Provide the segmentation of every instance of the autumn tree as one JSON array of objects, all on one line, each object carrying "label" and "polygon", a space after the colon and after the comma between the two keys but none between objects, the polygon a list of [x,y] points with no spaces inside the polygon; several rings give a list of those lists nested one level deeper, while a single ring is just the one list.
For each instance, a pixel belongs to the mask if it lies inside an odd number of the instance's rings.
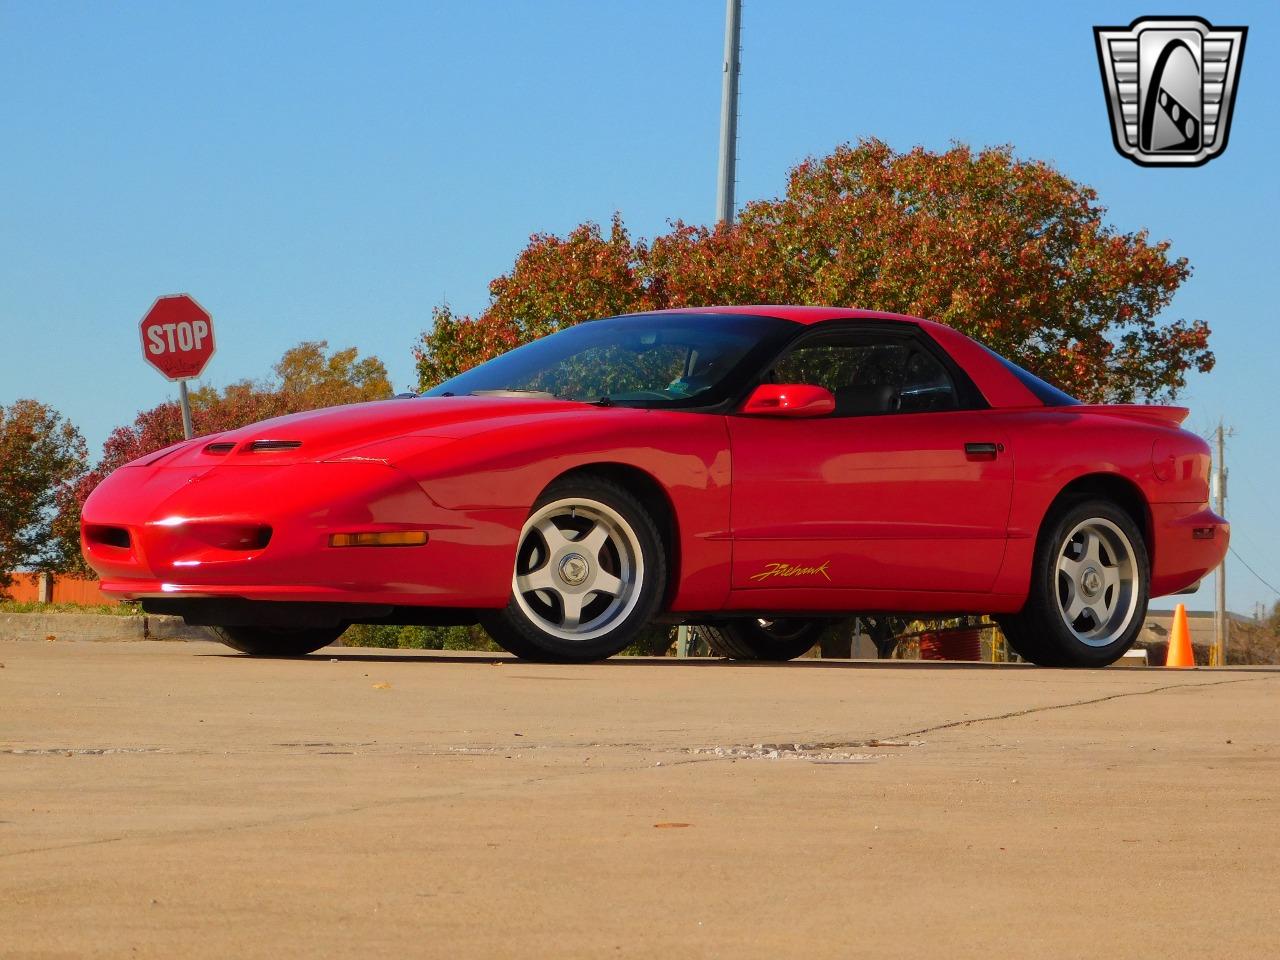
[{"label": "autumn tree", "polygon": [[[329,406],[390,398],[393,391],[382,360],[374,356],[360,358],[355,347],[328,352],[328,341],[306,341],[288,350],[273,368],[274,376],[263,381],[241,380],[221,389],[204,385],[190,392],[194,432],[198,437],[230,430],[273,417]],[[92,469],[63,485],[57,494],[58,511],[53,527],[58,569],[88,574],[79,550],[79,516],[84,500],[103,479],[121,465],[184,439],[180,406],[171,400],[137,414],[132,424],[117,427],[105,441],[101,457]]]},{"label": "autumn tree", "polygon": [[922,316],[950,324],[1086,401],[1163,400],[1177,395],[1189,370],[1207,371],[1214,365],[1205,322],[1157,319],[1191,271],[1185,259],[1170,257],[1168,241],[1151,242],[1145,231],[1123,232],[1105,223],[1106,211],[1093,191],[1040,161],[1017,159],[1009,148],[894,151],[878,140],[867,140],[803,162],[791,170],[783,197],[747,203],[737,223],[711,228],[678,223],[651,241],[633,240],[617,215],[607,233],[587,222],[563,237],[534,234],[509,273],[490,283],[490,304],[479,316],[461,316],[442,306],[415,352],[423,389],[524,342],[585,319],[630,311],[714,304],[785,303],[859,307]]},{"label": "autumn tree", "polygon": [[282,399],[283,404],[290,412],[390,398],[392,389],[383,361],[375,356],[359,359],[357,347],[350,347],[327,354],[328,341],[306,341],[288,350],[274,368],[276,382],[270,386]]},{"label": "autumn tree", "polygon": [[1280,602],[1276,602],[1268,615],[1252,620],[1232,620],[1229,627],[1228,664],[1280,664]]},{"label": "autumn tree", "polygon": [[512,272],[490,283],[491,305],[480,317],[456,316],[446,304],[433,310],[434,325],[415,352],[421,385],[424,389],[524,343],[583,320],[653,308],[658,304],[650,295],[644,271],[645,246],[634,243],[617,216],[606,238],[595,223],[582,224],[565,238],[536,234],[518,257]]},{"label": "autumn tree", "polygon": [[43,569],[56,564],[56,552],[50,530],[53,518],[56,494],[60,487],[82,472],[86,464],[86,445],[78,430],[53,409],[34,400],[17,400],[7,408],[0,405],[0,597],[12,583],[11,572],[20,567]]}]

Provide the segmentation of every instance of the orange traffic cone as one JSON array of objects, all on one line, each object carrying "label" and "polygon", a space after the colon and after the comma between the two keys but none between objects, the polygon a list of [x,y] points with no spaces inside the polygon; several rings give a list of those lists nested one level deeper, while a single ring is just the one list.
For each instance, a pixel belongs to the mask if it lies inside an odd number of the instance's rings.
[{"label": "orange traffic cone", "polygon": [[1165,666],[1183,668],[1195,666],[1194,656],[1189,634],[1185,605],[1180,603],[1175,607],[1166,662]]}]

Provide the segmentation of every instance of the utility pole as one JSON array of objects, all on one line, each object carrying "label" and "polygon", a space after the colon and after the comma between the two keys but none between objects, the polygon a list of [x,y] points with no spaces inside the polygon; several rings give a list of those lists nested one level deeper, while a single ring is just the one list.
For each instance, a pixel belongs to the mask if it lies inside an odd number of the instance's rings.
[{"label": "utility pole", "polygon": [[[732,224],[734,220],[735,198],[739,67],[741,0],[727,0],[722,83],[722,101],[720,131],[716,223]],[[688,657],[692,638],[690,626],[680,625],[677,630],[676,657]]]},{"label": "utility pole", "polygon": [[737,135],[741,0],[727,0],[722,88],[717,211],[716,222],[730,224],[734,221]]},{"label": "utility pole", "polygon": [[[1215,574],[1216,591],[1215,612],[1215,639],[1214,662],[1219,666],[1225,666],[1228,640],[1228,627],[1226,613],[1226,578],[1225,555]],[[1224,462],[1226,432],[1221,419],[1216,431],[1216,458],[1214,478],[1215,511],[1220,516],[1225,517],[1227,471]]]}]

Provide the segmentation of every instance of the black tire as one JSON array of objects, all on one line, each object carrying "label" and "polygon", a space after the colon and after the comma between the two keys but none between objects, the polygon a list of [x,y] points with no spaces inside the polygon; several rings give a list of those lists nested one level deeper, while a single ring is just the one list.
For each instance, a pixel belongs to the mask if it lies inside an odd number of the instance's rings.
[{"label": "black tire", "polygon": [[[1091,500],[1068,504],[1048,519],[1036,548],[1029,597],[1019,614],[996,617],[1009,644],[1022,658],[1044,667],[1104,667],[1118,660],[1132,645],[1142,627],[1149,598],[1150,572],[1148,553],[1142,531],[1127,512],[1107,501]],[[1059,569],[1061,559],[1084,566],[1086,576],[1096,566],[1087,559],[1073,560],[1071,553],[1090,529],[1103,532],[1097,569],[1127,571],[1115,574],[1117,586],[1098,585],[1097,575],[1090,584],[1101,611],[1114,599],[1114,612],[1102,618],[1088,608],[1071,626],[1065,621],[1072,609],[1071,599],[1078,590],[1082,599],[1088,599],[1069,573]],[[1096,637],[1083,638],[1095,621],[1099,624]],[[1086,533],[1072,536],[1084,526]],[[1113,532],[1122,535],[1108,541]]]},{"label": "black tire", "polygon": [[[601,477],[580,474],[553,482],[533,505],[518,545],[512,595],[506,607],[483,616],[480,623],[499,646],[524,659],[547,662],[589,662],[607,658],[625,649],[650,622],[666,594],[668,574],[666,552],[658,527],[637,498],[622,486]],[[621,584],[616,595],[589,589],[604,574]],[[607,538],[595,552],[573,545],[595,534],[598,526]],[[549,577],[549,590],[520,590],[519,584],[539,575]],[[549,520],[564,538],[553,544],[535,524]],[[581,607],[571,627],[566,603],[576,596]],[[584,581],[565,580],[566,570],[574,576],[582,569]],[[576,568],[565,566],[577,562],[584,564]]]},{"label": "black tire", "polygon": [[819,641],[828,624],[825,620],[790,619],[780,618],[771,620],[748,619],[732,620],[712,625],[699,626],[694,628],[708,644],[714,654],[734,660],[751,661],[789,661],[806,653]]},{"label": "black tire", "polygon": [[213,628],[224,644],[242,653],[262,657],[300,657],[316,651],[335,641],[344,631],[344,627],[309,628],[301,629],[241,626],[226,626]]}]

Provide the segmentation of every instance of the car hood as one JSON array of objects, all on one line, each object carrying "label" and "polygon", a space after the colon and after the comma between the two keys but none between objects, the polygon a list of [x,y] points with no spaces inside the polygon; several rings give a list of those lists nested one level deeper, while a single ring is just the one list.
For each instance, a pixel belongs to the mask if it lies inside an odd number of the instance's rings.
[{"label": "car hood", "polygon": [[[270,419],[231,431],[204,437],[176,448],[164,465],[190,464],[197,461],[233,464],[259,464],[309,462],[334,458],[384,440],[401,437],[424,436],[459,439],[490,430],[559,418],[608,415],[609,410],[590,404],[568,401],[502,397],[417,397],[327,408]],[[137,462],[143,465],[160,459],[154,456]]]}]

